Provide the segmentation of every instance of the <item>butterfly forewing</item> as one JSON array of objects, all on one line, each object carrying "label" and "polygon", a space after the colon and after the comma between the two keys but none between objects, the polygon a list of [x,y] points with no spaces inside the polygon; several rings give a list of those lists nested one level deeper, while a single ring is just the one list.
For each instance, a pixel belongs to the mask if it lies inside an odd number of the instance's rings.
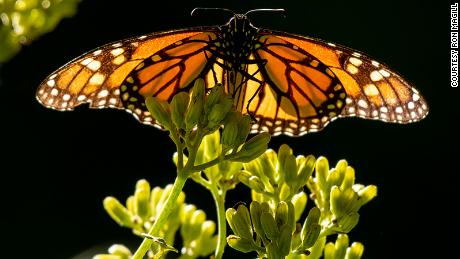
[{"label": "butterfly forewing", "polygon": [[[139,104],[144,102],[144,97],[154,95],[166,100],[170,99],[181,87],[177,86],[187,84],[197,77],[206,60],[194,58],[194,54],[202,55],[202,51],[198,48],[194,53],[188,53],[187,49],[193,46],[186,46],[180,51],[182,42],[197,35],[202,35],[205,30],[213,30],[213,28],[201,28],[146,35],[108,44],[87,53],[65,65],[42,82],[37,91],[37,99],[47,107],[59,110],[72,110],[80,104],[88,103],[93,108],[104,108],[109,107],[127,110],[143,123],[154,124],[155,122],[146,109]],[[165,87],[163,80],[172,80],[177,84]],[[136,80],[134,85],[131,80],[126,80],[131,76]],[[155,73],[163,75],[155,78]],[[149,72],[149,66],[153,66]],[[147,73],[141,73],[147,69]],[[186,69],[187,64],[190,68]]]},{"label": "butterfly forewing", "polygon": [[396,73],[392,71],[386,66],[374,60],[366,55],[345,47],[330,43],[326,43],[320,40],[280,33],[275,33],[276,36],[293,44],[306,51],[326,65],[337,77],[344,87],[347,94],[346,104],[338,117],[356,116],[369,119],[376,119],[388,122],[403,123],[407,123],[420,120],[426,116],[428,112],[428,108],[426,103],[417,90]]}]

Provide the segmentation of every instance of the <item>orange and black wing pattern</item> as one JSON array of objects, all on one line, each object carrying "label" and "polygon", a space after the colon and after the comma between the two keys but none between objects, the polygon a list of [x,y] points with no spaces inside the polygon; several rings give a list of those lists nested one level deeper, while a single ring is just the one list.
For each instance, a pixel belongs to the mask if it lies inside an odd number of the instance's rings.
[{"label": "orange and black wing pattern", "polygon": [[[427,104],[415,88],[408,83],[400,76],[384,65],[363,54],[348,48],[310,38],[266,30],[260,30],[258,39],[253,55],[255,60],[260,59],[265,61],[264,65],[253,69],[249,64],[249,70],[255,73],[254,77],[263,82],[262,88],[256,88],[261,84],[251,80],[247,81],[247,93],[244,102],[248,104],[248,112],[258,119],[258,123],[253,126],[253,132],[265,131],[274,134],[284,134],[297,136],[320,130],[336,118],[354,116],[370,119],[382,120],[386,122],[407,123],[419,120],[425,117],[428,111]],[[252,96],[250,101],[248,96]]]},{"label": "orange and black wing pattern", "polygon": [[164,100],[170,100],[178,91],[188,91],[190,83],[205,73],[211,65],[209,61],[212,57],[211,53],[205,50],[216,37],[215,27],[191,29],[146,35],[108,44],[85,54],[60,68],[41,83],[37,91],[37,100],[47,107],[59,110],[72,110],[80,104],[88,103],[93,108],[104,108],[108,107],[123,109],[131,113],[141,122],[155,125],[155,122],[146,108],[144,102],[146,96],[155,96]]}]

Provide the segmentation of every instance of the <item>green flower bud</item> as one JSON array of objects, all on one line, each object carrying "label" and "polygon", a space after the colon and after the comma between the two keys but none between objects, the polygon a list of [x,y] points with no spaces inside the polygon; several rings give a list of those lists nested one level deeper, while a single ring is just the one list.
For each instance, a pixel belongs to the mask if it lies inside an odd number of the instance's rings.
[{"label": "green flower bud", "polygon": [[340,218],[338,218],[337,223],[339,227],[339,232],[347,233],[351,231],[358,223],[359,219],[359,214],[356,212],[352,212]]},{"label": "green flower bud", "polygon": [[279,230],[275,220],[270,212],[263,212],[260,218],[262,227],[267,238],[273,241],[276,240],[279,235]]},{"label": "green flower bud", "polygon": [[297,166],[295,157],[294,157],[292,149],[288,146],[288,145],[284,144],[280,146],[280,148],[278,152],[278,162],[279,172],[281,179],[283,179],[290,185],[296,184],[297,172]]},{"label": "green flower bud", "polygon": [[230,208],[226,210],[226,218],[228,223],[230,227],[234,233],[238,234],[235,226],[233,221],[233,217],[236,213],[236,210],[234,208]]},{"label": "green flower bud", "polygon": [[360,243],[358,242],[354,242],[347,250],[346,254],[345,259],[360,259],[362,256],[364,250],[364,246]]},{"label": "green flower bud", "polygon": [[283,256],[287,256],[289,254],[291,245],[292,235],[292,228],[286,224],[284,225],[282,225],[280,229],[280,234],[278,240],[278,246],[279,254]]},{"label": "green flower bud", "polygon": [[261,180],[256,176],[251,176],[249,179],[248,183],[249,189],[250,187],[253,191],[261,193],[265,191],[265,187]]},{"label": "green flower bud", "polygon": [[349,244],[349,240],[347,235],[343,234],[339,234],[335,243],[335,252],[334,254],[335,258],[344,258]]},{"label": "green flower bud", "polygon": [[206,96],[206,101],[204,106],[206,115],[207,114],[210,114],[213,106],[218,103],[220,103],[225,96],[224,88],[222,84],[219,83],[216,85],[210,90],[209,95]]},{"label": "green flower bud", "polygon": [[280,200],[286,200],[290,197],[291,193],[291,189],[288,185],[284,184],[281,187],[281,189],[279,195]]},{"label": "green flower bud", "polygon": [[129,227],[134,227],[133,216],[116,198],[108,196],[104,199],[103,204],[105,209],[113,220],[119,224],[120,226]]},{"label": "green flower bud", "polygon": [[134,205],[135,201],[134,196],[132,196],[132,195],[128,197],[126,201],[126,207],[130,213],[131,212],[132,214],[136,214],[135,212]]},{"label": "green flower bud", "polygon": [[325,245],[324,250],[324,259],[335,259],[335,246],[333,242],[329,242]]},{"label": "green flower bud", "polygon": [[145,221],[149,219],[150,213],[150,187],[149,183],[145,180],[139,180],[136,185],[136,188],[134,198],[134,208],[135,214]]},{"label": "green flower bud", "polygon": [[286,224],[288,224],[289,210],[287,202],[281,201],[278,205],[275,212],[275,219],[278,227],[279,225],[280,227]]},{"label": "green flower bud", "polygon": [[328,190],[333,186],[336,186],[341,184],[341,179],[342,181],[343,177],[341,178],[340,172],[335,169],[331,169],[328,175],[327,176],[326,181],[326,185],[325,189]]},{"label": "green flower bud", "polygon": [[214,131],[213,133],[209,134],[204,137],[201,145],[200,148],[203,147],[204,158],[203,162],[212,160],[219,156],[220,148],[220,132],[218,131]]},{"label": "green flower bud", "polygon": [[288,216],[286,225],[291,226],[291,233],[295,231],[296,227],[295,213],[295,209],[293,203],[291,202],[287,202],[288,208]]},{"label": "green flower bud", "polygon": [[269,149],[265,151],[263,155],[259,157],[258,161],[260,164],[261,173],[262,175],[266,175],[270,181],[271,184],[275,184],[275,170],[277,162],[277,155],[275,151],[271,149]]},{"label": "green flower bud", "polygon": [[209,113],[208,118],[208,123],[207,127],[211,129],[211,130],[216,128],[219,127],[226,117],[228,113],[229,113],[233,106],[233,101],[229,98],[224,98],[221,102],[214,105],[212,107]]},{"label": "green flower bud", "polygon": [[147,108],[156,121],[166,129],[171,130],[172,128],[171,113],[169,104],[165,101],[155,97],[147,97],[145,101]]},{"label": "green flower bud", "polygon": [[348,166],[345,171],[345,175],[341,185],[340,184],[340,189],[343,190],[352,188],[353,184],[354,186],[355,178],[355,172],[353,168],[349,166]]},{"label": "green flower bud", "polygon": [[319,185],[321,189],[322,188],[326,186],[326,181],[329,171],[329,165],[328,160],[324,157],[319,157],[317,161],[316,162],[316,177]]},{"label": "green flower bud", "polygon": [[235,214],[233,216],[233,222],[235,229],[236,227],[237,232],[234,232],[239,236],[245,238],[249,240],[250,238],[252,241],[253,234],[252,229],[252,225],[251,223],[249,210],[243,205],[239,205],[237,209]]},{"label": "green flower bud", "polygon": [[152,215],[151,215],[155,220],[157,213],[158,211],[161,210],[161,205],[163,204],[159,204],[160,201],[163,193],[163,189],[159,187],[154,187],[151,192],[150,199],[150,210]]},{"label": "green flower bud", "polygon": [[202,224],[201,235],[201,236],[208,237],[212,236],[214,233],[216,229],[216,225],[213,221],[209,220],[207,220]]},{"label": "green flower bud", "polygon": [[254,229],[259,236],[264,240],[265,240],[265,237],[263,229],[261,224],[260,217],[262,212],[260,203],[256,201],[252,201],[250,205],[250,213]]},{"label": "green flower bud", "polygon": [[205,222],[206,218],[206,214],[201,210],[196,210],[192,215],[192,216],[189,220],[190,222],[188,231],[184,232],[183,234],[187,236],[191,240],[193,240],[199,237],[201,233],[201,227],[204,222]]},{"label": "green flower bud", "polygon": [[309,211],[307,218],[306,218],[302,228],[301,235],[302,245],[305,249],[306,248],[312,247],[315,243],[318,237],[321,230],[321,226],[318,224],[321,214],[321,213],[319,209],[320,208],[314,207]]},{"label": "green flower bud", "polygon": [[325,246],[326,241],[326,237],[321,237],[323,238],[320,238],[316,241],[315,245],[308,250],[311,253],[308,255],[308,259],[320,259],[323,253],[323,249]]},{"label": "green flower bud", "polygon": [[358,197],[359,195],[360,199],[359,201],[361,206],[367,203],[377,196],[377,187],[374,185],[371,185],[367,186],[358,192]]},{"label": "green flower bud", "polygon": [[300,185],[299,187],[304,186],[314,171],[316,159],[313,155],[308,155],[310,156],[305,157],[302,161],[298,166],[298,176],[297,178]]},{"label": "green flower bud", "polygon": [[178,92],[173,98],[171,102],[171,110],[172,114],[171,115],[172,121],[176,126],[178,128],[186,130],[185,119],[185,115],[190,98],[189,94],[184,92]]},{"label": "green flower bud", "polygon": [[348,162],[346,160],[342,159],[343,160],[338,161],[336,166],[335,169],[341,174],[345,174],[346,170],[348,166]]},{"label": "green flower bud", "polygon": [[336,217],[339,218],[351,212],[357,212],[360,206],[360,202],[358,202],[359,197],[352,188],[341,191],[337,186],[333,186],[331,190],[330,198],[330,202],[331,210]]},{"label": "green flower bud", "polygon": [[245,253],[251,252],[256,250],[257,248],[255,245],[253,240],[252,239],[248,239],[233,235],[229,235],[227,238],[227,242],[231,248],[232,247],[234,249],[239,251]]},{"label": "green flower bud", "polygon": [[246,114],[241,117],[240,118],[238,121],[238,134],[236,138],[235,144],[235,148],[237,148],[247,140],[249,132],[251,129],[251,118],[250,116]]},{"label": "green flower bud", "polygon": [[127,259],[129,259],[132,255],[131,251],[125,246],[124,245],[114,244],[108,250],[109,253],[111,254],[120,256],[120,258]]},{"label": "green flower bud", "polygon": [[185,115],[185,119],[186,131],[190,131],[196,126],[197,126],[200,121],[203,111],[205,93],[205,89],[204,80],[200,79],[197,79],[192,90],[192,93],[189,105],[187,111]]},{"label": "green flower bud", "polygon": [[246,162],[246,163],[258,157],[264,153],[267,148],[268,143],[270,140],[271,135],[268,133],[262,133],[253,137],[243,145],[241,149],[236,153],[234,157],[229,160],[233,161],[242,162]]},{"label": "green flower bud", "polygon": [[301,192],[295,195],[294,195],[291,201],[293,203],[295,210],[295,222],[297,222],[300,218],[306,206],[307,202],[307,194],[306,196],[305,192]]},{"label": "green flower bud", "polygon": [[224,152],[228,151],[228,150],[236,148],[235,146],[238,134],[238,122],[235,120],[230,120],[229,122],[224,125],[224,128],[222,132],[221,142],[223,147]]}]

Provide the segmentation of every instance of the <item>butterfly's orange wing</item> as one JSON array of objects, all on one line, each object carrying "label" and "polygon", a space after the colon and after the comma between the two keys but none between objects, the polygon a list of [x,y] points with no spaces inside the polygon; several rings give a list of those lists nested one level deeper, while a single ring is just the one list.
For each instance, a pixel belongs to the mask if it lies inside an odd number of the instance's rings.
[{"label": "butterfly's orange wing", "polygon": [[208,59],[204,50],[209,42],[216,38],[214,27],[160,33],[156,33],[108,44],[79,57],[65,65],[42,82],[37,91],[37,98],[45,107],[61,110],[71,110],[80,104],[87,103],[93,108],[103,108],[108,107],[124,109],[131,113],[140,121],[147,124],[154,124],[154,121],[145,107],[144,96],[155,96],[169,101],[176,92],[189,90],[185,88],[195,79],[205,72]]},{"label": "butterfly's orange wing", "polygon": [[244,103],[249,103],[248,112],[254,115],[259,121],[253,128],[253,132],[266,131],[276,134],[301,135],[319,130],[326,126],[329,122],[339,117],[357,116],[364,118],[381,120],[386,122],[407,123],[419,120],[425,117],[428,111],[427,104],[415,88],[386,66],[365,55],[348,48],[310,38],[265,30],[261,30],[257,45],[254,52],[254,59],[263,59],[267,63],[258,71],[249,64],[249,70],[255,71],[255,77],[265,83],[259,90],[260,83],[249,80],[247,84]]}]

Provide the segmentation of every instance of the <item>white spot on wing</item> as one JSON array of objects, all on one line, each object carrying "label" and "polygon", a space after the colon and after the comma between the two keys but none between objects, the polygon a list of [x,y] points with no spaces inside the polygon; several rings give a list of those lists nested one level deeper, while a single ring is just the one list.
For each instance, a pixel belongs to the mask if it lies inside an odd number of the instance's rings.
[{"label": "white spot on wing", "polygon": [[93,61],[95,60],[92,58],[88,58],[84,60],[80,63],[85,66],[86,66],[92,62]]},{"label": "white spot on wing", "polygon": [[95,71],[99,69],[101,65],[101,62],[96,60],[92,62],[87,65],[86,64],[87,68],[88,68],[93,71]]},{"label": "white spot on wing", "polygon": [[97,98],[103,98],[107,96],[109,92],[107,92],[109,91],[105,89],[101,91],[100,91],[97,96],[99,97]]},{"label": "white spot on wing", "polygon": [[349,60],[349,62],[356,66],[360,66],[362,64],[362,60],[355,57],[351,57]]},{"label": "white spot on wing", "polygon": [[383,78],[382,74],[381,74],[377,71],[373,71],[370,73],[370,77],[372,81],[378,81],[382,79]]},{"label": "white spot on wing", "polygon": [[368,104],[365,100],[361,99],[358,101],[358,105],[363,108],[367,109],[368,108]]},{"label": "white spot on wing", "polygon": [[115,50],[114,48],[111,52],[111,53],[113,56],[117,56],[123,53],[124,51],[124,49],[122,48],[116,48]]},{"label": "white spot on wing", "polygon": [[50,87],[54,87],[55,85],[55,80],[52,79],[47,81],[47,85]]}]

